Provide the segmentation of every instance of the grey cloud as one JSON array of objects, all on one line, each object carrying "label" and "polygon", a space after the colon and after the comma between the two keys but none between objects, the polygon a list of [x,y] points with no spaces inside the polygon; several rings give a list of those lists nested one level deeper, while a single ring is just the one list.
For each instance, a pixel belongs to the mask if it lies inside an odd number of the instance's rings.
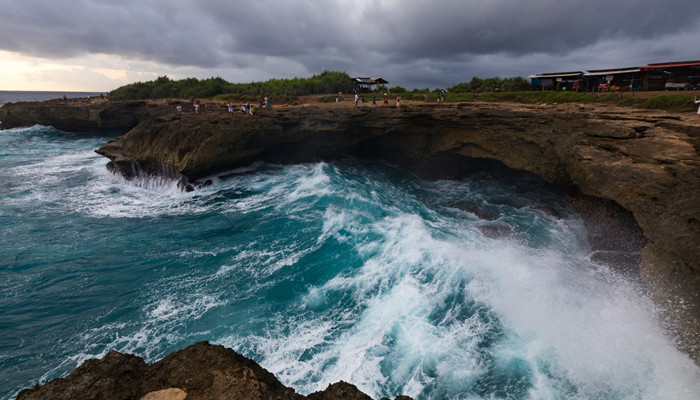
[{"label": "grey cloud", "polygon": [[[290,65],[303,65],[311,74],[329,68],[365,75],[367,70],[397,77],[399,82],[410,82],[416,85],[445,85],[447,80],[467,76],[521,75],[543,70],[555,70],[584,63],[573,69],[589,68],[587,61],[604,63],[601,53],[607,55],[608,67],[623,66],[656,61],[652,56],[673,59],[684,56],[697,59],[697,41],[687,32],[700,33],[700,15],[694,12],[695,2],[674,0],[673,4],[648,0],[551,0],[529,1],[500,0],[478,1],[358,1],[351,3],[341,1],[299,2],[264,0],[240,2],[211,0],[119,1],[22,0],[5,4],[0,15],[0,49],[49,58],[64,58],[96,53],[117,55],[124,58],[156,62],[170,67],[189,66],[219,70],[261,68],[272,77],[287,77],[291,72],[280,62],[274,63],[274,69],[266,69],[265,57],[289,60]],[[665,46],[649,46],[649,40],[677,38],[686,42]],[[611,48],[599,47],[604,42]]]}]

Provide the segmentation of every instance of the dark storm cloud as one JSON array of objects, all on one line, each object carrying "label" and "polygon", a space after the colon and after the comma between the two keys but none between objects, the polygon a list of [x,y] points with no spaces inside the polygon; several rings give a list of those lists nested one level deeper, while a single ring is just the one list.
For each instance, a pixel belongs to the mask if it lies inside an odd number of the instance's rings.
[{"label": "dark storm cloud", "polygon": [[633,39],[643,39],[680,31],[699,20],[698,14],[691,12],[693,3],[689,1],[660,2],[632,0],[588,0],[524,1],[502,0],[476,1],[454,1],[417,2],[413,6],[373,11],[385,16],[386,22],[380,25],[379,35],[391,38],[382,42],[382,50],[404,57],[448,57],[455,54],[483,54],[506,52],[517,55],[533,52],[565,52],[594,43],[604,38]]},{"label": "dark storm cloud", "polygon": [[[647,0],[534,0],[350,1],[218,1],[210,0],[132,1],[23,0],[6,3],[0,13],[0,49],[49,58],[65,58],[97,53],[154,62],[170,66],[195,66],[203,68],[264,68],[265,57],[275,57],[295,65],[301,64],[311,73],[331,68],[366,75],[393,74],[394,80],[438,84],[469,75],[505,76],[565,69],[584,69],[596,65],[585,62],[608,63],[599,67],[627,66],[685,56],[699,59],[696,33],[700,33],[700,14],[695,12],[696,2],[681,0],[662,2]],[[290,75],[282,62],[275,62],[275,70],[264,70],[272,77]],[[649,41],[679,37],[666,47],[649,48]]]}]

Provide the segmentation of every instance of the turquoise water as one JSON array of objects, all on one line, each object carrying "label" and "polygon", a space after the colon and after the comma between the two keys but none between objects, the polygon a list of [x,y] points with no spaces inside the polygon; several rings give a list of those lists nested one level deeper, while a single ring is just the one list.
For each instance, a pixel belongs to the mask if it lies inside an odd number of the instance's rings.
[{"label": "turquoise water", "polygon": [[[133,353],[151,362],[201,339],[228,346],[255,360],[304,395],[340,380],[351,382],[375,398],[403,393],[422,399],[690,399],[700,392],[700,369],[676,350],[657,322],[651,302],[639,288],[606,267],[592,263],[581,220],[559,194],[535,179],[476,176],[457,181],[426,182],[390,165],[349,160],[289,166],[258,164],[214,179],[213,185],[189,194],[178,190],[175,182],[164,179],[143,179],[127,182],[105,170],[106,160],[93,151],[108,139],[98,135],[74,135],[39,126],[0,132],[0,398],[13,398],[20,389],[66,374],[87,359],[104,355],[110,349]],[[486,221],[465,210],[475,206]]]}]

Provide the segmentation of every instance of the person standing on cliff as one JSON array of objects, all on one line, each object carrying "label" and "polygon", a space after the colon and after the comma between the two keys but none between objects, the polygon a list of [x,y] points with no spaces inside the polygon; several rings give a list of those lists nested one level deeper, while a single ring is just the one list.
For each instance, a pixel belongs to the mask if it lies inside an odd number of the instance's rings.
[{"label": "person standing on cliff", "polygon": [[359,97],[357,93],[355,93],[354,98],[355,108],[359,107],[358,106]]},{"label": "person standing on cliff", "polygon": [[195,100],[194,105],[195,113],[198,114],[200,104],[200,100],[198,98],[196,99]]},{"label": "person standing on cliff", "polygon": [[[700,124],[700,105],[697,112],[698,118],[698,124]],[[700,104],[700,101],[697,96],[695,96],[694,103],[696,104]]]}]

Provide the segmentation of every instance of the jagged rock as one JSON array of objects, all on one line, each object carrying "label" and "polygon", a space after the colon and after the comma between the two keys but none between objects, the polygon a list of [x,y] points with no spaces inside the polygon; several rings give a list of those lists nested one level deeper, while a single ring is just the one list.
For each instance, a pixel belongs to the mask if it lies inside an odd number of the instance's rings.
[{"label": "jagged rock", "polygon": [[242,399],[251,400],[302,400],[307,398],[317,400],[361,400],[372,399],[353,385],[343,382],[330,385],[326,390],[314,393],[306,397],[283,385],[269,372],[253,361],[225,347],[212,345],[207,342],[200,342],[173,353],[150,366],[138,357],[111,351],[101,359],[88,360],[65,378],[58,378],[19,393],[16,400],[98,400],[103,399],[132,400],[190,400],[209,399],[232,400]]},{"label": "jagged rock", "polygon": [[357,400],[373,400],[369,396],[363,393],[354,385],[341,381],[330,385],[323,391],[311,393],[306,397],[311,400],[334,400],[338,399]]}]

